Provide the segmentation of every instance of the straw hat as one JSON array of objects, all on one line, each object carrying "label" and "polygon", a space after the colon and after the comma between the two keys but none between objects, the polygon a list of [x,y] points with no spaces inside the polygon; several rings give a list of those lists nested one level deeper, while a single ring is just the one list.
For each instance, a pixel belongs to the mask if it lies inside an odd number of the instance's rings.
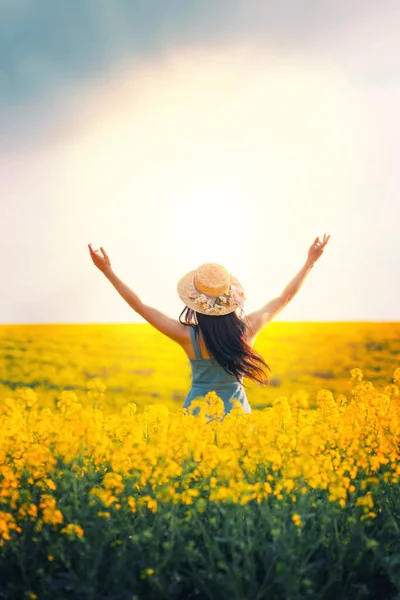
[{"label": "straw hat", "polygon": [[182,301],[190,308],[202,314],[214,316],[219,316],[228,314],[235,311],[238,307],[242,305],[246,299],[243,288],[237,279],[232,275],[221,265],[214,263],[206,263],[191,271],[181,278],[177,285],[178,294]]}]

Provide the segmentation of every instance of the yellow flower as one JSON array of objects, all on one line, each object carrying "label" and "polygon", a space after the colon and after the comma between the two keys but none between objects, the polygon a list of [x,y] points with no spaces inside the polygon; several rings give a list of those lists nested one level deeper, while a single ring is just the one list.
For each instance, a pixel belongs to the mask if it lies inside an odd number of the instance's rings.
[{"label": "yellow flower", "polygon": [[103,484],[106,489],[115,490],[115,493],[120,493],[122,492],[124,488],[124,484],[122,482],[122,477],[121,475],[117,473],[109,472],[104,476],[103,480]]},{"label": "yellow flower", "polygon": [[80,525],[72,524],[72,523],[61,529],[61,533],[63,533],[71,537],[75,537],[76,536],[80,538],[84,537],[84,531]]},{"label": "yellow flower", "polygon": [[351,381],[352,380],[362,381],[363,377],[363,371],[359,368],[354,368],[350,370],[351,377]]},{"label": "yellow flower", "polygon": [[137,404],[136,404],[132,402],[130,403],[129,403],[122,409],[122,413],[124,417],[130,418],[134,416],[137,412]]},{"label": "yellow flower", "polygon": [[296,526],[300,526],[302,525],[302,521],[300,515],[298,514],[293,514],[292,517],[292,519],[294,523]]},{"label": "yellow flower", "polygon": [[155,573],[154,569],[148,568],[144,570],[142,570],[140,575],[141,579],[145,579],[148,576],[150,576],[154,574]]}]

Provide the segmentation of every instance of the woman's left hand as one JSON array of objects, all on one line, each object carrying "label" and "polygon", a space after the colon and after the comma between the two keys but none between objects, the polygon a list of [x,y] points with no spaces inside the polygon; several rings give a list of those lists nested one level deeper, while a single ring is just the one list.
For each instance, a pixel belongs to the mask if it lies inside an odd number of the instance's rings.
[{"label": "woman's left hand", "polygon": [[[93,250],[93,249],[91,244],[88,244],[90,255],[94,264],[98,269],[104,273],[107,270],[111,268],[111,263],[109,258],[107,254],[101,246],[99,250]],[[99,253],[101,249],[102,254]]]},{"label": "woman's left hand", "polygon": [[330,239],[330,235],[323,234],[325,235],[322,241],[319,240],[319,237],[316,238],[314,242],[311,246],[308,252],[308,262],[313,264],[319,259],[323,252],[326,245]]}]

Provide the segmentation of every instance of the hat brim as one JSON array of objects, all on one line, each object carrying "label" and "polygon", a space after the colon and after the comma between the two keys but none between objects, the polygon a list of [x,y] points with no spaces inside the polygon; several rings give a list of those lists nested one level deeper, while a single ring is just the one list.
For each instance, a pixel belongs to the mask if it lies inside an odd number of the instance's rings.
[{"label": "hat brim", "polygon": [[[196,272],[194,269],[182,277],[177,284],[177,292],[182,301],[191,309],[202,314],[213,316],[222,316],[234,312],[237,308],[241,306],[243,302],[238,302],[228,306],[224,306],[221,308],[209,310],[203,308],[202,305],[197,303],[195,299],[199,294],[198,290],[194,287],[193,279]],[[238,280],[234,276],[230,274],[230,282],[232,287],[232,291],[240,291],[244,293],[243,287]]]}]

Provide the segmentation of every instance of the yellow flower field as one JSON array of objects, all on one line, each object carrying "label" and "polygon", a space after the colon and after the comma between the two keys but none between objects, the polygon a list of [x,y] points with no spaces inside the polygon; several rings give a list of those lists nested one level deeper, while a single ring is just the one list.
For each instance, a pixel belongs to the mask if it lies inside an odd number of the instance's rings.
[{"label": "yellow flower field", "polygon": [[[160,402],[172,411],[181,407],[190,385],[191,374],[189,360],[180,346],[147,324],[113,325],[40,325],[0,326],[0,393],[21,385],[33,386],[40,394],[42,403],[54,406],[60,391],[67,389],[86,393],[90,381],[96,377],[101,378],[107,386],[105,411],[120,408],[133,401],[139,406]],[[260,352],[272,369],[270,385],[261,387],[245,379],[250,404],[254,409],[270,406],[276,397],[282,395],[288,396],[301,390],[311,396],[311,404],[315,404],[315,393],[322,388],[345,394],[349,391],[350,368],[363,368],[364,378],[381,385],[390,383],[391,375],[400,362],[400,323],[276,323],[272,322],[256,339],[255,349]]]},{"label": "yellow flower field", "polygon": [[[270,324],[255,343],[272,369],[272,384],[263,388],[252,385],[247,393],[254,412],[245,416],[239,406],[223,419],[223,404],[213,391],[197,403],[202,413],[196,416],[180,408],[190,382],[189,362],[180,348],[147,326],[47,326],[2,327],[0,466],[0,579],[5,582],[6,598],[171,598],[210,597],[253,598],[349,598],[360,585],[369,591],[363,597],[374,597],[376,585],[394,599],[400,588],[395,559],[399,551],[400,401],[399,324],[281,324]],[[332,560],[342,574],[340,580],[332,576]]]}]

